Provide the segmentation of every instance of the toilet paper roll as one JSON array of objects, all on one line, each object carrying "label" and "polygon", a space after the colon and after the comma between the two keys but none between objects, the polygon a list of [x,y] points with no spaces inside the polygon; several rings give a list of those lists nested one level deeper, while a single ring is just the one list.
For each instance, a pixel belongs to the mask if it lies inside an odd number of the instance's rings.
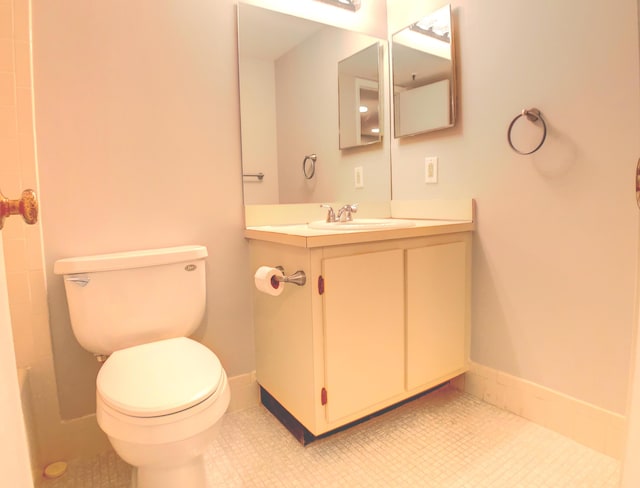
[{"label": "toilet paper roll", "polygon": [[262,266],[255,272],[254,279],[255,285],[258,290],[264,293],[274,296],[280,295],[284,289],[284,282],[277,281],[276,277],[284,278],[283,274],[279,269],[267,266]]}]

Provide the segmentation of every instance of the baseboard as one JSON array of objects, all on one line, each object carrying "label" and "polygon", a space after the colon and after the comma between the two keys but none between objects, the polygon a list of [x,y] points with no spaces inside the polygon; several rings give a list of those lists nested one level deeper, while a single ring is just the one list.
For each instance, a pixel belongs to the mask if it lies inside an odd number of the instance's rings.
[{"label": "baseboard", "polygon": [[488,403],[507,410],[559,433],[595,450],[617,459],[622,459],[626,427],[626,420],[624,416],[604,409],[542,386],[482,365],[471,363],[470,370],[451,383],[457,388],[467,392]]},{"label": "baseboard", "polygon": [[231,400],[227,412],[231,412],[248,408],[258,405],[260,402],[259,387],[256,378],[256,374],[254,370],[252,372],[231,377],[228,380],[231,392]]}]

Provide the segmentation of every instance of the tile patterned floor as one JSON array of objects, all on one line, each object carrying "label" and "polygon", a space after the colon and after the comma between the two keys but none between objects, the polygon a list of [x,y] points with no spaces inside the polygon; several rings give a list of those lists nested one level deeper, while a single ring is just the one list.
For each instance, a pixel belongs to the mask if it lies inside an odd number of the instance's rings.
[{"label": "tile patterned floor", "polygon": [[[415,401],[347,430],[303,447],[261,406],[225,415],[219,437],[209,448],[206,455],[208,477],[211,487],[267,487],[272,488],[327,487],[522,488],[614,488],[618,487],[619,465],[617,461],[540,426],[449,387],[445,387]],[[47,488],[129,488],[130,468],[112,453],[106,453],[90,460],[70,462],[68,471],[61,479],[44,481],[41,486]]]}]

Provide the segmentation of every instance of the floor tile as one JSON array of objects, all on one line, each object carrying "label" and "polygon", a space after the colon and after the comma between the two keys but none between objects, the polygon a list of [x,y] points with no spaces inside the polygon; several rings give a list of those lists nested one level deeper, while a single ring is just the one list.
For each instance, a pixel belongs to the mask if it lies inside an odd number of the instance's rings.
[{"label": "floor tile", "polygon": [[[366,422],[303,447],[288,432],[262,405],[223,416],[220,435],[205,454],[210,487],[267,487],[271,488],[332,487],[518,488],[614,488],[618,486],[619,462],[545,428],[447,386]],[[130,468],[113,453],[106,453],[88,460],[70,461],[68,471],[61,479],[42,482],[44,488],[129,488]]]}]

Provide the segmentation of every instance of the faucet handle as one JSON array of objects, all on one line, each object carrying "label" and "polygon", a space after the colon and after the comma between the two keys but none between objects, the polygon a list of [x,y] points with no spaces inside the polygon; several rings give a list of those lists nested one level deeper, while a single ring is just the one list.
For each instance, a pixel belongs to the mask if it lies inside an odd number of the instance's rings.
[{"label": "faucet handle", "polygon": [[320,207],[329,209],[328,210],[327,216],[326,218],[326,222],[336,222],[336,216],[332,206],[331,206],[327,204],[321,204]]},{"label": "faucet handle", "polygon": [[353,221],[352,213],[357,212],[358,206],[357,202],[356,204],[347,204],[340,208],[338,212],[338,219],[340,222]]}]

